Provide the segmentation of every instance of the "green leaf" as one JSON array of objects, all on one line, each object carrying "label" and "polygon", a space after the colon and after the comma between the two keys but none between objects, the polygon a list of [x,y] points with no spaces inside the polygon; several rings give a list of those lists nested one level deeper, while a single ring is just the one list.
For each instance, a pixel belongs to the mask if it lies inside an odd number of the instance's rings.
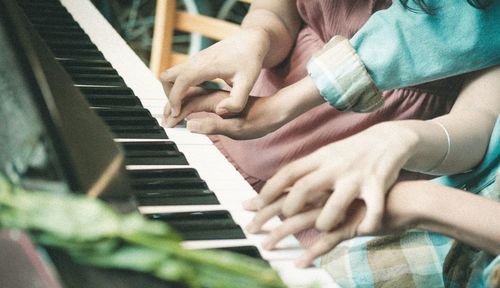
[{"label": "green leaf", "polygon": [[0,174],[0,227],[22,229],[29,232],[34,240],[39,244],[63,250],[77,262],[100,267],[128,269],[151,274],[161,279],[182,282],[192,287],[249,287],[262,287],[275,288],[284,286],[277,274],[262,262],[245,256],[224,252],[186,250],[181,247],[179,235],[163,222],[149,220],[137,212],[125,215],[119,214],[103,201],[74,194],[55,194],[44,192],[27,191],[11,185]]}]

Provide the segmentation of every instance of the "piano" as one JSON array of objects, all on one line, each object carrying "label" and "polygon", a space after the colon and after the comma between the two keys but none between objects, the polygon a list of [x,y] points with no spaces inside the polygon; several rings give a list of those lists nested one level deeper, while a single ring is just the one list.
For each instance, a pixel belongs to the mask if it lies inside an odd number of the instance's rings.
[{"label": "piano", "polygon": [[[9,159],[0,152],[0,169],[13,178],[21,178],[28,172],[35,176],[24,185],[42,185],[54,190],[67,188],[107,199],[120,209],[137,209],[147,217],[166,222],[178,230],[185,240],[182,244],[189,249],[224,249],[263,259],[273,267],[289,287],[309,287],[312,283],[322,287],[338,287],[326,272],[319,268],[297,269],[292,263],[302,252],[299,243],[292,237],[287,238],[274,251],[266,251],[259,246],[265,234],[248,234],[241,228],[253,218],[253,213],[242,209],[241,202],[255,195],[255,191],[223,156],[206,136],[191,133],[182,127],[166,129],[158,125],[166,99],[159,82],[126,43],[88,0],[2,0],[1,17],[16,23],[19,43],[30,42],[37,51],[25,50],[31,74],[28,80],[35,82],[44,96],[36,104],[43,108],[21,102],[26,111],[43,109],[41,120],[51,122],[42,127],[36,123],[36,117],[23,114],[23,119],[9,128],[0,128],[0,135],[12,135],[1,129],[14,130],[32,125],[31,130],[43,135],[40,131],[46,129],[49,139],[38,139],[42,142],[50,142],[46,154],[55,155],[59,163],[48,163],[51,173],[41,173],[50,181],[39,181],[40,172],[23,164],[27,154],[14,155],[17,159]],[[264,229],[268,230],[279,224],[280,220],[276,217]],[[5,56],[9,65],[17,65],[15,57]],[[73,287],[70,278],[62,276],[64,284]],[[8,107],[4,106],[0,113],[8,114]],[[0,88],[4,72],[0,71]],[[35,86],[25,82],[24,86]],[[33,39],[24,39],[28,35]]]}]

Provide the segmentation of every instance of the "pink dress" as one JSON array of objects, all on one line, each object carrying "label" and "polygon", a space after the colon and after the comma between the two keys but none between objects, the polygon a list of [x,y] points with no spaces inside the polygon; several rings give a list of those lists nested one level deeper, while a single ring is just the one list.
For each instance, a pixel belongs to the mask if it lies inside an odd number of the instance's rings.
[{"label": "pink dress", "polygon": [[[301,115],[278,130],[259,139],[240,141],[233,140],[223,136],[211,137],[216,145],[255,189],[259,191],[263,184],[281,167],[294,160],[307,155],[325,145],[352,135],[377,123],[390,120],[413,119],[429,119],[448,112],[455,100],[462,83],[463,77],[455,77],[413,87],[393,90],[384,92],[385,105],[377,111],[369,113],[340,112],[325,103]],[[298,0],[297,5],[303,24],[294,48],[286,61],[277,67],[263,70],[251,94],[258,96],[271,96],[278,90],[299,80],[307,75],[306,65],[313,52],[319,50],[333,35],[342,35],[349,38],[362,26],[373,13],[390,5],[391,1],[361,0]],[[402,172],[400,179],[415,179],[422,176],[415,173]]]}]

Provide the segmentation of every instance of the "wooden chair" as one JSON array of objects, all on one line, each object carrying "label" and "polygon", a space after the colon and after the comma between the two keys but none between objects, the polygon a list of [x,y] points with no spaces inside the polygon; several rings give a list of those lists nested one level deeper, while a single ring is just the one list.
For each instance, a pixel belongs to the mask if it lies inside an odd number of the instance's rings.
[{"label": "wooden chair", "polygon": [[[215,40],[221,40],[237,30],[239,25],[219,19],[207,16],[190,14],[186,12],[176,10],[176,0],[157,0],[150,63],[150,68],[155,75],[159,77],[160,73],[166,69],[187,60],[188,55],[178,53],[173,51],[172,46],[173,35],[175,30],[191,33],[198,33],[208,38]],[[250,3],[251,0],[245,0],[244,2]]]}]

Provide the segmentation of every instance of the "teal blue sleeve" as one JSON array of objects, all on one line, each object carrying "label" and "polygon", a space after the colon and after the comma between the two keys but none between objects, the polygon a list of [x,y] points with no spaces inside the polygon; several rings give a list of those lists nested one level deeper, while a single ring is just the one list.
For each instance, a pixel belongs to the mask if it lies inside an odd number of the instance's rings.
[{"label": "teal blue sleeve", "polygon": [[486,9],[482,10],[469,5],[466,0],[429,0],[425,2],[435,9],[433,15],[429,15],[420,11],[415,13],[410,11],[402,6],[399,0],[394,0],[392,6],[387,9],[375,13],[350,41],[378,88],[383,90],[413,85],[478,70],[500,64],[500,0],[496,1]]}]

